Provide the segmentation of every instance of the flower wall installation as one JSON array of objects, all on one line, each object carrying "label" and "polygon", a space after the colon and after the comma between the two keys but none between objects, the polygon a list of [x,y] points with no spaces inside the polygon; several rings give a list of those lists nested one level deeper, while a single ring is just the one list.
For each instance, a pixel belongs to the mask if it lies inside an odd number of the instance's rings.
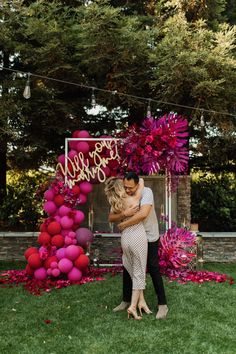
[{"label": "flower wall installation", "polygon": [[155,119],[151,117],[144,120],[141,126],[133,125],[119,135],[123,139],[120,144],[119,152],[121,157],[121,170],[130,170],[134,171],[138,174],[149,175],[158,173],[160,171],[168,171],[171,175],[176,175],[187,172],[189,156],[188,150],[186,146],[188,135],[188,121],[180,115],[169,113],[158,119]]}]

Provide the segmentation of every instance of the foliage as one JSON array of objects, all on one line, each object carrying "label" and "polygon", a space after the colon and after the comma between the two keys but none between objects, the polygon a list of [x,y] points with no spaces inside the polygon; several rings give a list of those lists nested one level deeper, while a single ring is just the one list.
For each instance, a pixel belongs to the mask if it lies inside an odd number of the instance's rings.
[{"label": "foliage", "polygon": [[23,231],[35,231],[37,228],[39,220],[42,216],[42,196],[40,192],[40,189],[43,184],[47,183],[47,176],[39,172],[31,171],[24,173],[20,173],[13,171],[7,175],[9,180],[6,194],[2,201],[0,211],[0,229],[10,231],[10,230]]},{"label": "foliage", "polygon": [[228,174],[215,175],[207,174],[199,174],[197,178],[192,181],[192,193],[191,198],[192,204],[191,208],[192,222],[198,222],[200,231],[236,231],[236,183],[235,176]]}]

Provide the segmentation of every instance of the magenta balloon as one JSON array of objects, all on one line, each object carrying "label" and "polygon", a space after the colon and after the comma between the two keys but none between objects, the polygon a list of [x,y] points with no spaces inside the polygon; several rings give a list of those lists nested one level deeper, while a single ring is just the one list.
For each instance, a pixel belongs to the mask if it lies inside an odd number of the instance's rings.
[{"label": "magenta balloon", "polygon": [[52,273],[52,269],[50,268],[47,269],[47,273],[50,277]]},{"label": "magenta balloon", "polygon": [[62,258],[58,263],[58,267],[62,273],[67,273],[72,269],[73,265],[72,261],[66,258]]},{"label": "magenta balloon", "polygon": [[72,149],[72,150],[69,151],[68,155],[70,159],[72,159],[77,155],[78,155],[77,151]]},{"label": "magenta balloon", "polygon": [[74,231],[70,231],[68,234],[68,237],[72,238],[72,239],[76,237],[76,233]]},{"label": "magenta balloon", "polygon": [[74,245],[71,245],[67,247],[65,251],[65,256],[69,259],[73,261],[74,260],[80,255],[80,251],[79,247]]},{"label": "magenta balloon", "polygon": [[74,217],[74,222],[78,224],[82,223],[85,217],[84,213],[82,211],[78,210],[77,210]]},{"label": "magenta balloon", "polygon": [[77,239],[75,238],[73,239],[72,240],[72,244],[76,245],[77,243]]},{"label": "magenta balloon", "polygon": [[38,280],[42,280],[46,279],[47,275],[47,270],[43,267],[36,269],[34,273],[34,278]]},{"label": "magenta balloon", "polygon": [[73,226],[74,222],[73,219],[72,219],[67,216],[63,216],[61,219],[60,223],[63,229],[69,229]]},{"label": "magenta balloon", "polygon": [[82,273],[78,268],[74,267],[73,267],[69,273],[68,272],[68,276],[67,274],[69,280],[72,281],[80,281],[82,277]]},{"label": "magenta balloon", "polygon": [[56,222],[60,223],[61,217],[59,215],[55,215],[54,217],[55,221],[58,221]]},{"label": "magenta balloon", "polygon": [[71,230],[70,229],[66,229],[61,231],[61,235],[64,237],[68,235]]},{"label": "magenta balloon", "polygon": [[67,245],[67,246],[72,244],[72,239],[70,237],[66,236],[65,237],[65,245]]},{"label": "magenta balloon", "polygon": [[87,196],[81,193],[79,196],[78,201],[79,199],[79,204],[83,205],[84,204],[87,202]]},{"label": "magenta balloon", "polygon": [[90,136],[89,132],[85,130],[82,130],[78,132],[77,137],[80,138],[90,138]]},{"label": "magenta balloon", "polygon": [[69,147],[74,150],[76,150],[76,148],[78,141],[69,141]]},{"label": "magenta balloon", "polygon": [[64,205],[63,205],[59,208],[58,212],[61,217],[68,215],[71,210],[72,209]]},{"label": "magenta balloon", "polygon": [[56,252],[56,256],[58,260],[62,260],[60,259],[65,258],[65,248],[63,247],[64,248],[59,248]]},{"label": "magenta balloon", "polygon": [[61,155],[59,155],[57,160],[59,160],[57,161],[63,165],[65,165],[65,155],[63,154]]},{"label": "magenta balloon", "polygon": [[45,190],[44,197],[47,201],[52,201],[54,199],[55,193],[54,194],[53,190],[50,189],[46,191]]},{"label": "magenta balloon", "polygon": [[80,228],[76,230],[76,238],[77,240],[79,245],[83,247],[87,247],[87,243],[92,241],[93,239],[93,233],[87,228]]},{"label": "magenta balloon", "polygon": [[46,212],[50,215],[55,213],[57,209],[57,207],[54,202],[50,201],[46,201],[48,202],[45,202],[43,207]]},{"label": "magenta balloon", "polygon": [[85,154],[88,153],[90,148],[88,143],[86,142],[80,141],[82,142],[78,142],[76,146],[76,150],[79,152],[81,152]]},{"label": "magenta balloon", "polygon": [[53,268],[55,269],[52,269],[51,273],[54,277],[58,277],[60,274],[61,273],[59,269],[57,268]]},{"label": "magenta balloon", "polygon": [[79,186],[81,193],[85,194],[89,194],[88,193],[92,192],[93,188],[92,184],[86,181],[85,181],[81,183],[80,182]]},{"label": "magenta balloon", "polygon": [[58,263],[55,261],[53,262],[51,262],[50,267],[53,269],[58,267]]}]

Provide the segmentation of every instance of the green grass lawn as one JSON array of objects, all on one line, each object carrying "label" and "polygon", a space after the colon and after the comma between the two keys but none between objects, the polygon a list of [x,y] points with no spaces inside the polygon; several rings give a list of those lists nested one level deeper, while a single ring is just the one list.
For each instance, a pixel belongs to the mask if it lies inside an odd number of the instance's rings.
[{"label": "green grass lawn", "polygon": [[[205,283],[201,285],[194,283],[189,283],[184,285],[164,279],[170,311],[166,320],[155,320],[156,303],[154,292],[149,276],[146,297],[148,304],[155,314],[149,315],[144,315],[142,321],[128,320],[126,312],[113,313],[112,308],[119,303],[121,296],[121,275],[114,276],[108,275],[105,281],[90,283],[79,286],[75,285],[38,296],[31,295],[21,287],[0,288],[0,304],[1,310],[0,333],[0,354],[8,353],[12,354],[23,353],[35,354],[42,353],[56,354],[60,353],[99,354],[137,353],[180,354],[186,353],[193,354],[236,354],[236,305],[236,286],[225,283]],[[213,264],[205,267],[212,271],[224,272],[236,278],[236,265]],[[10,269],[13,265],[1,264],[1,269]],[[47,325],[44,320],[52,320]]]}]

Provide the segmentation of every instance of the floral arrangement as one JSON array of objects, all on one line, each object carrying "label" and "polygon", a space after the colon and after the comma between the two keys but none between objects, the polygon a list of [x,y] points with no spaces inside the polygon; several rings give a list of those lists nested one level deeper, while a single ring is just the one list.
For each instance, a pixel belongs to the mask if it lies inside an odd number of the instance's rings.
[{"label": "floral arrangement", "polygon": [[140,127],[135,124],[130,127],[124,132],[119,135],[122,139],[119,151],[121,158],[121,170],[132,170],[138,174],[149,175],[158,173],[161,170],[166,170],[171,174],[178,174],[186,172],[188,167],[189,154],[186,146],[188,134],[188,121],[180,115],[169,113],[158,119],[151,117],[145,119]]}]

